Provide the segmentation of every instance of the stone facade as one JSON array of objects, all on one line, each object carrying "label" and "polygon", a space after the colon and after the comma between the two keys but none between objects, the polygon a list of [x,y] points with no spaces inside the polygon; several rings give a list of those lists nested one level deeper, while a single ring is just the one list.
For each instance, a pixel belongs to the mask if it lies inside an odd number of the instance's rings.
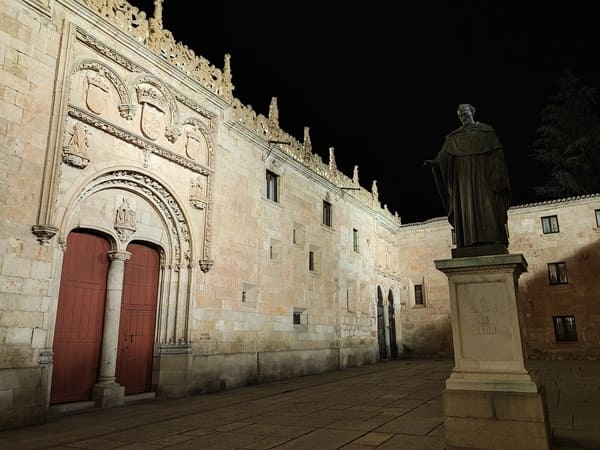
[{"label": "stone facade", "polygon": [[[376,362],[380,358],[413,355],[449,355],[452,348],[447,284],[444,275],[436,271],[432,260],[450,257],[450,229],[444,219],[406,226],[380,202],[375,180],[370,191],[360,185],[357,165],[351,177],[337,170],[333,147],[326,164],[312,149],[308,127],[301,141],[279,128],[279,109],[274,97],[266,117],[236,99],[228,54],[221,70],[174,39],[162,26],[160,0],[151,19],[123,0],[0,0],[0,204],[3,209],[0,241],[0,429],[44,420],[55,401],[58,331],[68,337],[64,316],[66,284],[74,273],[63,270],[74,234],[99,237],[108,249],[95,260],[82,260],[81,271],[106,263],[97,375],[84,401],[103,408],[124,403],[127,391],[120,379],[122,356],[125,321],[122,301],[137,244],[158,254],[156,302],[151,318],[150,383],[146,391],[161,396],[181,396]],[[576,311],[581,340],[568,343],[566,354],[593,355],[595,311],[591,301],[598,281],[590,275],[597,261],[597,228],[584,227],[584,218],[600,206],[598,197],[548,205],[561,213],[561,236],[547,241],[532,226],[544,205],[515,209],[510,213],[515,252],[522,249],[531,266],[543,271],[544,258],[571,258],[584,263],[580,278],[568,260],[570,285],[552,286],[588,305]],[[553,342],[547,314],[568,314],[569,300],[557,296],[558,310],[540,283],[531,283],[524,308],[533,353],[560,352],[564,347]],[[423,305],[415,305],[415,284],[423,287]]]}]

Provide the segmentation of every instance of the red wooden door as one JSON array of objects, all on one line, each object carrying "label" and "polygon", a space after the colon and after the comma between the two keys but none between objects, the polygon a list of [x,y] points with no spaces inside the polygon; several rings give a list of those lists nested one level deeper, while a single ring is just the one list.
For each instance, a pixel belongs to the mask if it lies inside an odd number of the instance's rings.
[{"label": "red wooden door", "polygon": [[127,250],[131,253],[131,257],[125,264],[125,271],[120,321],[119,340],[117,363],[116,381],[125,387],[125,394],[132,394],[151,391],[151,384],[153,349],[157,301],[160,258],[157,251],[150,247],[134,243],[129,245]]},{"label": "red wooden door", "polygon": [[90,400],[92,387],[97,380],[101,348],[107,275],[109,263],[107,253],[110,249],[109,242],[103,238],[90,234],[79,232],[71,232],[68,237],[63,262],[53,346],[53,368],[50,403],[57,403]]}]

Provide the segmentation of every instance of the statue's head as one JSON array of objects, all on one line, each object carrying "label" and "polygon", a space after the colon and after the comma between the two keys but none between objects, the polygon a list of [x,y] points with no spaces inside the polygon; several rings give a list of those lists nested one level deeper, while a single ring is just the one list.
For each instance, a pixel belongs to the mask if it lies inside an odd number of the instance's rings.
[{"label": "statue's head", "polygon": [[474,119],[475,109],[472,105],[468,104],[460,104],[457,109],[457,113],[463,125],[469,125],[474,124]]}]

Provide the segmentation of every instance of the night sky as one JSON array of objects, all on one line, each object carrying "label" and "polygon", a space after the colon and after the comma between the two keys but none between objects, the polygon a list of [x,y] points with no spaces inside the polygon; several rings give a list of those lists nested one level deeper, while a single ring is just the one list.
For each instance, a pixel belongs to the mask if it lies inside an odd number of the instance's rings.
[{"label": "night sky", "polygon": [[[330,145],[334,147],[338,168],[351,178],[354,165],[358,165],[360,185],[370,190],[373,179],[377,180],[380,201],[401,216],[403,224],[445,215],[429,169],[423,167],[423,160],[434,158],[441,147],[446,134],[461,125],[455,112],[459,103],[469,103],[476,107],[475,119],[493,126],[503,146],[511,180],[514,205],[542,200],[533,196],[532,187],[543,180],[547,172],[529,157],[540,121],[540,113],[549,96],[556,91],[558,77],[568,68],[588,85],[600,88],[600,27],[592,2],[574,0],[555,2],[520,2],[511,6],[504,2],[376,2],[309,2],[189,2],[166,0],[163,7],[163,23],[177,39],[221,69],[226,52],[230,54],[235,97],[266,117],[271,97],[277,97],[281,128],[302,142],[304,126],[309,126],[313,150],[327,163]],[[152,16],[152,0],[129,0]]]}]

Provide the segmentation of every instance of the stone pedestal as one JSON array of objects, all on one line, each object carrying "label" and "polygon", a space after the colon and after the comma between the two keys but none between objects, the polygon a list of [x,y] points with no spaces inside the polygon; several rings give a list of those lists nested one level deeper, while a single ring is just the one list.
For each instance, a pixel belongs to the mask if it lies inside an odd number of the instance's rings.
[{"label": "stone pedestal", "polygon": [[525,366],[526,355],[522,339],[516,299],[517,281],[521,273],[527,271],[527,263],[521,254],[495,255],[458,258],[435,261],[436,268],[448,276],[450,292],[452,329],[455,360],[455,366],[447,381],[444,396],[444,412],[447,443],[452,446],[478,449],[519,450],[550,449],[547,415],[543,396]]},{"label": "stone pedestal", "polygon": [[125,391],[124,387],[115,382],[106,382],[102,383],[98,383],[93,386],[92,395],[95,403],[95,407],[100,408],[107,408],[124,405]]}]

